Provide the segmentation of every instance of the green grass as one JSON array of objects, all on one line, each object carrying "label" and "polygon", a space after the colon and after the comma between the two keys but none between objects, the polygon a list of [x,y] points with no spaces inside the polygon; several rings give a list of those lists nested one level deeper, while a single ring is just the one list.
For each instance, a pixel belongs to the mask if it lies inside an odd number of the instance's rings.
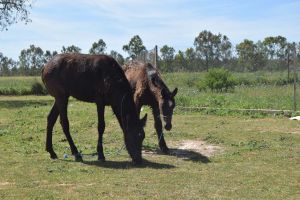
[{"label": "green grass", "polygon": [[[176,143],[185,140],[205,140],[209,143],[218,145],[224,148],[224,153],[211,157],[208,163],[199,158],[185,159],[170,155],[150,154],[143,155],[145,163],[142,167],[133,167],[127,152],[121,148],[123,144],[123,137],[120,129],[110,109],[106,108],[106,128],[104,138],[104,149],[107,159],[107,163],[99,163],[96,156],[84,156],[85,163],[74,162],[72,158],[63,159],[63,154],[70,154],[69,147],[62,132],[60,125],[56,124],[54,134],[54,147],[60,159],[51,161],[45,149],[46,118],[53,101],[50,96],[30,96],[12,97],[0,96],[0,145],[1,149],[0,160],[0,199],[150,199],[300,199],[300,182],[299,160],[300,150],[300,123],[281,117],[267,117],[253,118],[246,116],[229,116],[205,115],[197,113],[184,113],[178,112],[174,115],[172,131],[166,133],[166,140],[170,147],[176,148]],[[78,148],[85,154],[90,154],[95,152],[97,140],[97,118],[95,105],[76,101],[72,99],[69,105],[69,117],[72,136]],[[157,147],[156,136],[154,132],[152,115],[149,115],[146,131],[145,148],[155,151]],[[150,113],[148,109],[144,111]]]},{"label": "green grass", "polygon": [[27,95],[34,94],[34,91],[32,91],[32,86],[37,83],[43,84],[42,83],[42,81],[40,77],[27,77],[21,76],[23,77],[0,77],[0,95]]},{"label": "green grass", "polygon": [[[269,73],[265,72],[258,72],[256,73],[234,73],[234,77],[242,82],[249,82],[245,85],[242,84],[235,87],[234,92],[222,93],[216,93],[209,90],[203,90],[199,91],[197,84],[204,79],[204,73],[173,73],[165,74],[163,77],[168,86],[171,90],[176,87],[179,89],[176,98],[176,103],[180,106],[203,107],[239,109],[266,109],[289,110],[293,110],[293,84],[286,84],[280,85],[286,76],[284,72]],[[300,94],[299,89],[297,89],[296,98],[300,100]],[[296,87],[299,88],[299,83]]]},{"label": "green grass", "polygon": [[[286,72],[266,73],[268,72],[259,72],[255,73],[234,73],[234,77],[240,81],[240,83],[247,82],[247,84],[240,84],[235,87],[234,92],[222,93],[215,93],[208,90],[198,90],[199,84],[204,77],[205,73],[168,73],[163,75],[163,78],[168,86],[171,90],[178,86],[179,91],[176,97],[176,105],[183,107],[204,107],[217,108],[240,109],[265,109],[288,110],[293,110],[293,84],[277,84],[282,82],[286,76]],[[41,83],[40,77],[0,77],[0,94],[9,95],[23,95],[34,94],[32,87],[34,83],[38,82]],[[297,99],[300,100],[300,93],[298,88],[297,91]],[[299,83],[296,87],[300,88]]]}]

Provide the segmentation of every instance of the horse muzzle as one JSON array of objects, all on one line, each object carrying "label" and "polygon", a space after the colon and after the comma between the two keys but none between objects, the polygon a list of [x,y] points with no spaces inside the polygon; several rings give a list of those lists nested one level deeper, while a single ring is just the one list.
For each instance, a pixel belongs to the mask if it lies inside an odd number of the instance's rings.
[{"label": "horse muzzle", "polygon": [[170,117],[166,117],[164,116],[163,118],[166,124],[165,124],[164,128],[168,131],[170,131],[172,128],[172,123],[171,122],[172,118]]},{"label": "horse muzzle", "polygon": [[169,131],[172,129],[172,125],[173,124],[169,123],[165,125],[165,128],[168,132]]}]

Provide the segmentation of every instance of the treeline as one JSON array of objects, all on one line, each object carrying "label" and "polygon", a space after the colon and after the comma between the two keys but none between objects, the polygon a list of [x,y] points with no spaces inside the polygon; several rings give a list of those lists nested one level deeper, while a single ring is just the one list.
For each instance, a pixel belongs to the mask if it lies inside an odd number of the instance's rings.
[{"label": "treeline", "polygon": [[[18,62],[12,59],[5,56],[0,52],[0,76],[17,76],[22,75],[29,76],[40,75],[42,67],[53,57],[58,53],[57,51],[43,50],[41,48],[34,45],[30,45],[28,49],[21,50]],[[88,53],[93,54],[105,54],[106,47],[106,43],[101,39],[93,43]],[[67,47],[63,46],[60,53],[81,53],[81,48],[73,45]],[[122,55],[115,51],[111,51],[109,55],[115,58],[119,63],[124,63],[124,59]]]},{"label": "treeline", "polygon": [[170,72],[175,71],[207,71],[211,68],[219,67],[223,67],[232,71],[243,72],[252,72],[265,70],[268,71],[275,71],[286,70],[290,71],[290,66],[300,60],[300,42],[288,42],[286,38],[282,36],[270,36],[265,38],[261,41],[254,42],[253,40],[245,39],[234,47],[226,35],[218,34],[214,34],[206,30],[199,33],[199,36],[195,37],[193,47],[188,48],[184,51],[179,51],[175,54],[175,50],[172,46],[164,45],[160,50],[160,64],[161,70]]},{"label": "treeline", "polygon": [[[265,70],[269,71],[290,70],[291,65],[300,59],[300,42],[289,42],[284,36],[269,36],[260,41],[254,41],[246,39],[234,46],[226,35],[222,35],[221,33],[215,34],[209,31],[205,30],[195,37],[193,46],[184,50],[176,51],[172,46],[164,45],[159,49],[158,62],[158,66],[161,70],[166,72],[183,71],[207,71],[211,68],[223,67],[232,71],[245,72],[251,72]],[[30,47],[21,51],[18,62],[5,56],[0,51],[0,76],[31,75],[39,75],[42,67],[46,62],[58,53],[57,51],[44,50],[34,45],[30,45]],[[121,65],[128,60],[140,58],[147,50],[143,43],[142,39],[136,34],[129,42],[123,46],[123,50],[129,55],[126,57],[116,51],[106,52],[107,47],[105,42],[101,39],[93,43],[89,51],[83,53],[98,54],[107,54],[113,56]],[[80,47],[72,45],[67,47],[63,46],[60,53],[81,53]]]}]

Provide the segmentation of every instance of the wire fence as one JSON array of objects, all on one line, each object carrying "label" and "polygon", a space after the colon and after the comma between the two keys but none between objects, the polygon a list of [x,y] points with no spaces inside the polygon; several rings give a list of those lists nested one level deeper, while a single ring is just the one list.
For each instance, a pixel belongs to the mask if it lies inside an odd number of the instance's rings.
[{"label": "wire fence", "polygon": [[[235,96],[245,103],[239,107],[233,104],[227,107],[225,103],[221,106],[209,105],[210,102],[198,101],[197,98],[202,98],[201,93],[205,95],[209,94],[199,90],[199,84],[205,77],[206,72],[205,68],[199,71],[198,70],[194,71],[188,69],[195,69],[195,67],[189,67],[188,64],[194,64],[197,62],[190,62],[184,53],[181,62],[176,61],[176,56],[173,61],[165,64],[157,52],[158,47],[143,52],[137,56],[137,60],[150,63],[159,69],[166,79],[167,85],[171,88],[180,87],[180,91],[179,106],[181,110],[191,111],[210,110],[222,110],[232,112],[254,112],[275,114],[280,113],[284,114],[300,110],[300,86],[298,81],[300,73],[300,57],[298,56],[288,57],[288,59],[276,60],[264,60],[263,67],[258,68],[262,61],[250,61],[260,70],[250,71],[254,68],[248,65],[252,63],[239,62],[239,60],[233,59],[217,66],[210,66],[210,68],[216,68],[223,67],[231,72],[237,80],[237,87]],[[248,99],[244,96],[240,98],[238,95],[245,95],[246,92],[249,98],[257,99],[254,104],[245,105]],[[177,70],[164,71],[163,69],[172,68],[183,69],[185,70],[176,71],[180,73],[169,73]],[[191,104],[183,102],[188,98],[194,98]],[[232,95],[234,94],[223,94],[225,100],[226,102],[228,96]],[[207,97],[208,101],[213,101],[214,97]],[[198,65],[204,64],[199,60]],[[238,66],[238,70],[233,67]],[[268,101],[268,103],[264,103],[263,101]],[[183,80],[179,80],[184,76]]]},{"label": "wire fence", "polygon": [[139,61],[152,64],[156,69],[158,62],[158,49],[156,45],[153,49],[147,50],[142,51],[141,53],[137,55],[136,60]]}]

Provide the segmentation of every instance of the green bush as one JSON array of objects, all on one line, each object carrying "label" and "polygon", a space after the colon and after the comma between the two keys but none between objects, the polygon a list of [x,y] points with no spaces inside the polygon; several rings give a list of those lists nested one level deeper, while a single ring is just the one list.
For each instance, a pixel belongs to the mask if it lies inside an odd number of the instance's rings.
[{"label": "green bush", "polygon": [[227,70],[223,68],[216,68],[218,69],[213,69],[209,70],[209,71],[205,77],[205,83],[210,90],[213,91],[220,92],[225,91],[225,92],[229,91],[233,91],[234,87],[236,84],[231,73]]},{"label": "green bush", "polygon": [[47,94],[47,92],[44,86],[39,82],[35,82],[35,84],[34,82],[31,88],[31,93],[35,95],[43,95]]}]

